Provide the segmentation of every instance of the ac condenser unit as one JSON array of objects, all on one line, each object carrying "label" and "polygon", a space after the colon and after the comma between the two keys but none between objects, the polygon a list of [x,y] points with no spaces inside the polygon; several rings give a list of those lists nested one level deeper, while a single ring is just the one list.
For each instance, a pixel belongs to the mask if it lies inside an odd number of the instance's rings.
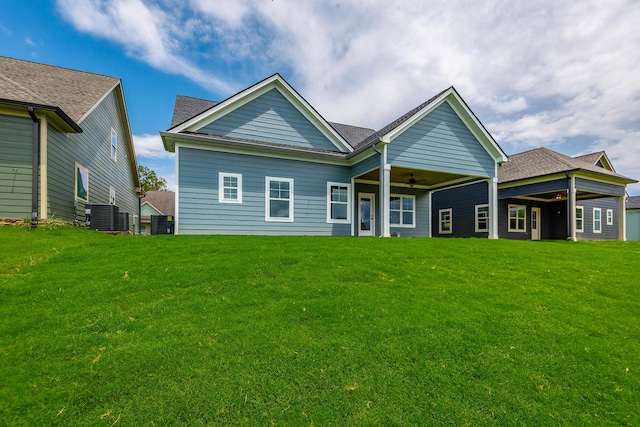
[{"label": "ac condenser unit", "polygon": [[87,227],[95,230],[104,231],[117,231],[118,224],[119,210],[118,206],[109,204],[105,205],[97,204],[85,204],[86,221]]}]

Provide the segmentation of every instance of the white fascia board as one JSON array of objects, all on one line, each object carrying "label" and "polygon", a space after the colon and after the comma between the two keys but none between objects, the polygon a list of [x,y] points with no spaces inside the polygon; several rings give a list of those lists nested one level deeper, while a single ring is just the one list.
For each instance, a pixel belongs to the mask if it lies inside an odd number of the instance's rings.
[{"label": "white fascia board", "polygon": [[340,150],[347,153],[353,152],[353,148],[329,125],[327,121],[323,119],[309,103],[303,98],[278,74],[274,75],[244,90],[187,121],[169,130],[170,133],[178,133],[184,131],[195,131],[222,117],[232,111],[250,102],[274,88],[276,89],[328,139]]}]

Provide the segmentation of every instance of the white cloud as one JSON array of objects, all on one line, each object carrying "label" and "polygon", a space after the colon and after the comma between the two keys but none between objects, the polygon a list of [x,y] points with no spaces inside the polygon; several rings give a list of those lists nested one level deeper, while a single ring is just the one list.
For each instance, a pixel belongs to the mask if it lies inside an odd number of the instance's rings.
[{"label": "white cloud", "polygon": [[[544,145],[571,155],[578,151],[606,149],[618,172],[639,178],[637,137],[640,130],[640,80],[634,75],[640,68],[640,2],[623,0],[566,2],[547,0],[532,2],[441,0],[426,2],[408,2],[397,0],[308,1],[220,0],[214,2],[194,0],[182,3],[144,0],[57,0],[63,15],[82,31],[120,43],[127,52],[160,69],[186,77],[224,98],[275,72],[280,72],[328,120],[379,128],[445,88],[454,85],[502,146],[522,150]],[[570,139],[573,153],[562,147]]]},{"label": "white cloud", "polygon": [[133,135],[133,138],[136,155],[139,158],[153,159],[166,158],[174,159],[175,155],[165,150],[160,135],[144,134],[142,135]]}]

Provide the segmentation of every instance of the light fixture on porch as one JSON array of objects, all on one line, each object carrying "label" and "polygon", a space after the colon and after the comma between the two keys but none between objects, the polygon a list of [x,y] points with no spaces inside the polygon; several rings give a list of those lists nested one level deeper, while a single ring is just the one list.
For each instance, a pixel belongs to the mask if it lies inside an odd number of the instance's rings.
[{"label": "light fixture on porch", "polygon": [[560,200],[562,199],[562,195],[561,193],[557,193],[555,197],[556,200]]}]

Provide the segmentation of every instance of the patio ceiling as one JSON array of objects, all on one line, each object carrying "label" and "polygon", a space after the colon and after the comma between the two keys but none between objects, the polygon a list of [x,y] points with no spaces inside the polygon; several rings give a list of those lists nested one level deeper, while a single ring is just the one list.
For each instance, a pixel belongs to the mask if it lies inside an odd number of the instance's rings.
[{"label": "patio ceiling", "polygon": [[[418,188],[431,189],[440,188],[452,185],[478,180],[478,177],[459,174],[441,172],[399,167],[392,167],[390,176],[391,184],[397,186],[406,186]],[[360,175],[354,179],[359,180],[372,181],[379,182],[379,168]]]}]

